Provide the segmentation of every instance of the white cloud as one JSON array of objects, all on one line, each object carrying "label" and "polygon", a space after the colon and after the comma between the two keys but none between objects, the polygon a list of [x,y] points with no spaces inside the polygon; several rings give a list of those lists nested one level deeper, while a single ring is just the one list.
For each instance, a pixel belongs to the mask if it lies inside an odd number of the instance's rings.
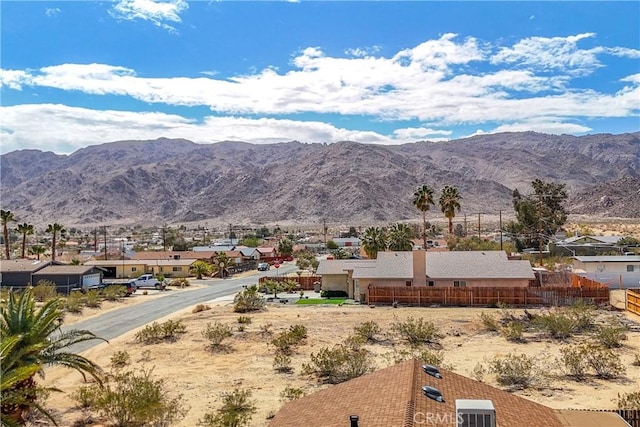
[{"label": "white cloud", "polygon": [[419,139],[434,135],[443,135],[448,136],[452,134],[452,131],[446,130],[441,130],[421,127],[419,128],[408,128],[398,129],[394,130],[393,134],[398,138],[407,140],[414,139]]},{"label": "white cloud", "polygon": [[29,73],[21,70],[6,70],[0,69],[0,88],[5,87],[16,90],[21,90],[23,85],[27,85],[31,84],[31,77]]},{"label": "white cloud", "polygon": [[547,120],[541,118],[534,121],[528,121],[516,123],[500,125],[489,133],[510,132],[516,132],[531,131],[550,134],[577,134],[586,133],[592,130],[591,128],[573,123],[560,122],[556,121],[552,118]]},{"label": "white cloud", "polygon": [[54,16],[58,15],[61,11],[60,9],[56,7],[57,8],[46,8],[45,10],[45,14],[48,16]]},{"label": "white cloud", "polygon": [[117,19],[134,20],[140,19],[148,21],[159,27],[175,32],[175,28],[164,21],[168,21],[177,23],[181,22],[180,13],[187,9],[189,4],[184,0],[168,0],[164,1],[144,0],[120,0],[114,6],[109,13]]},{"label": "white cloud", "polygon": [[350,56],[357,57],[363,57],[371,55],[376,53],[380,51],[381,47],[376,45],[369,47],[365,47],[349,48],[345,50],[345,54]]}]

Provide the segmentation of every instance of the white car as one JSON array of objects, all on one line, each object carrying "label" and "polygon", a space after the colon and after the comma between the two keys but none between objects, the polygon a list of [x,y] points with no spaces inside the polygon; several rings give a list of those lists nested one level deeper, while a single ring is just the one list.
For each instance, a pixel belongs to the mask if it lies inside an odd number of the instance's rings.
[{"label": "white car", "polygon": [[270,265],[269,264],[265,262],[262,262],[258,264],[257,269],[259,271],[266,271],[270,269]]}]

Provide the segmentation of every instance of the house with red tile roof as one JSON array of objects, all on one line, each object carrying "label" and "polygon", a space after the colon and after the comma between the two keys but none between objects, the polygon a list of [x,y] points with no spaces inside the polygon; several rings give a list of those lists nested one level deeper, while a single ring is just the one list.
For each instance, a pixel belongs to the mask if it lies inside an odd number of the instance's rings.
[{"label": "house with red tile roof", "polygon": [[426,365],[416,359],[412,359],[339,384],[285,404],[270,422],[269,427],[423,427],[427,426],[526,427],[628,427],[627,423],[615,412],[556,410],[447,370]]}]

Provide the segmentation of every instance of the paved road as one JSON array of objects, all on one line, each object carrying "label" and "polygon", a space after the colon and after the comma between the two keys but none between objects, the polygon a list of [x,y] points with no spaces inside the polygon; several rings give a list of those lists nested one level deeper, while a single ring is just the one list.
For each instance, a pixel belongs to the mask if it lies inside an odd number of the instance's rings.
[{"label": "paved road", "polygon": [[[63,325],[62,330],[77,329],[88,330],[100,337],[109,340],[117,337],[129,331],[185,308],[221,297],[232,295],[242,289],[243,285],[251,285],[257,283],[258,278],[264,276],[274,276],[294,272],[298,268],[293,264],[283,264],[278,270],[274,269],[241,278],[221,279],[206,280],[198,283],[205,284],[204,288],[182,292],[166,292],[166,295],[152,300],[108,312],[93,318],[67,326]],[[99,340],[93,340],[70,347],[73,352],[81,352],[103,342]]]}]

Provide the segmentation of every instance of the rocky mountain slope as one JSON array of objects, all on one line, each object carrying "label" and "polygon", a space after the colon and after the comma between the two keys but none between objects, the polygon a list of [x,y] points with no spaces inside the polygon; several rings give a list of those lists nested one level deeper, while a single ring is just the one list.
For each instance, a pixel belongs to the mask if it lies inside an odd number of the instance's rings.
[{"label": "rocky mountain slope", "polygon": [[[511,212],[511,191],[516,188],[525,193],[530,190],[529,183],[536,178],[566,183],[572,198],[570,209],[577,213],[631,217],[640,217],[638,206],[640,170],[640,133],[614,135],[560,136],[527,132],[484,135],[447,142],[421,142],[396,146],[369,145],[352,142],[329,144],[306,144],[295,142],[261,145],[230,141],[205,145],[184,140],[122,141],[87,147],[66,156],[34,150],[16,151],[2,155],[0,161],[2,207],[13,211],[20,220],[39,224],[55,221],[70,225],[117,223],[126,224],[170,224],[199,221],[222,224],[316,223],[323,221],[363,224],[417,219],[419,215],[410,202],[415,186],[427,183],[438,191],[446,184],[457,186],[463,196],[462,213],[497,214],[499,210]],[[429,215],[438,216],[438,207]]]}]

